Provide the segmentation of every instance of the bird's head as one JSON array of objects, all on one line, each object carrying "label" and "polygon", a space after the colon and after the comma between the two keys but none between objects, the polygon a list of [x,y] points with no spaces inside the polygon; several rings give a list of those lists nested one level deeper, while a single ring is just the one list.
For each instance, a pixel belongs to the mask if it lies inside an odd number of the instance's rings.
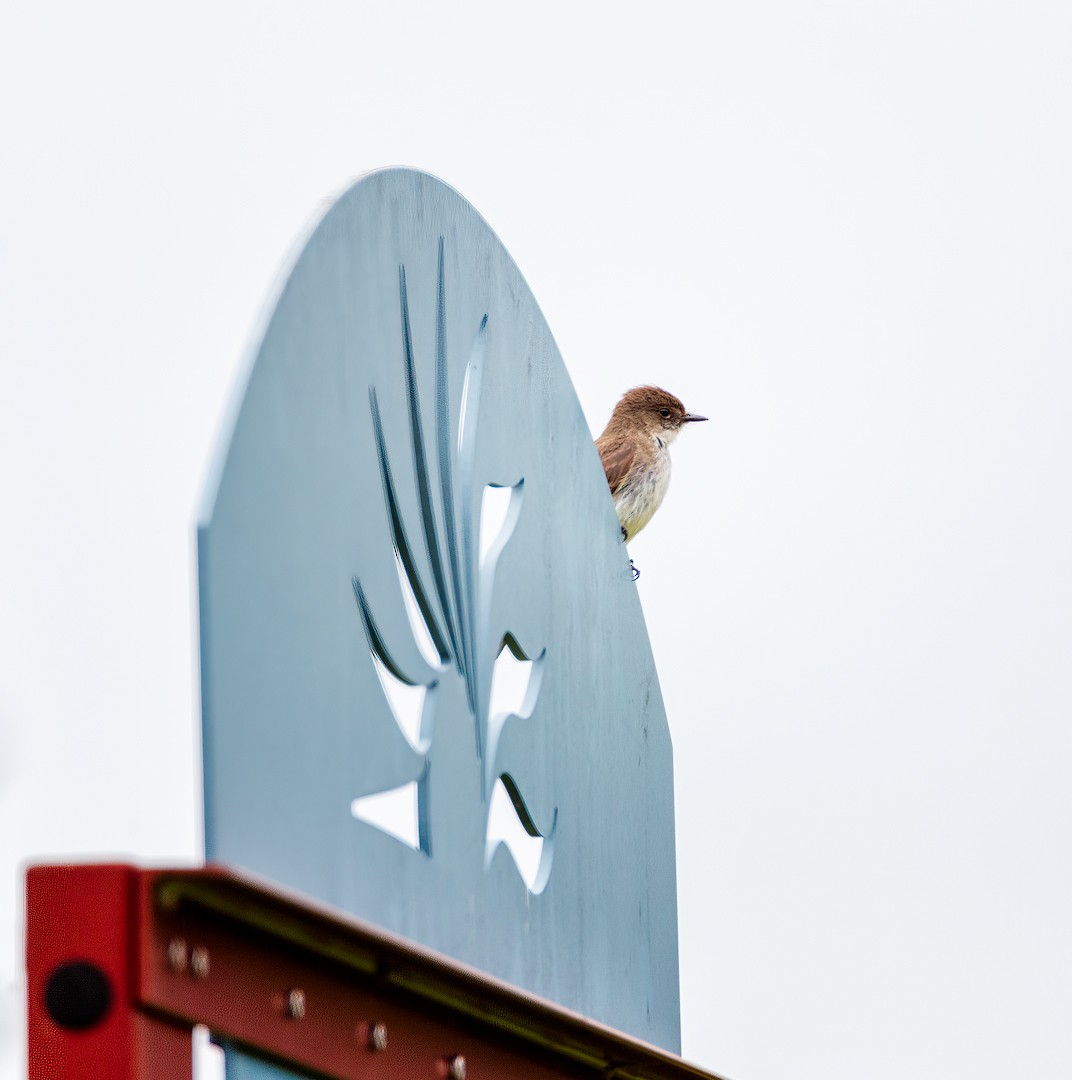
[{"label": "bird's head", "polygon": [[652,386],[642,386],[631,389],[624,394],[614,409],[612,423],[635,430],[639,428],[653,435],[662,435],[668,442],[672,441],[685,425],[692,422],[705,421],[707,417],[687,412],[679,398],[660,388]]}]

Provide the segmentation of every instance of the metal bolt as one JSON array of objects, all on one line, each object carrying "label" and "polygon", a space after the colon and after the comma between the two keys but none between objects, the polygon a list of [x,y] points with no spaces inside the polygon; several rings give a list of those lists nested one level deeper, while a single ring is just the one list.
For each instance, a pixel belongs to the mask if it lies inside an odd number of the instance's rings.
[{"label": "metal bolt", "polygon": [[449,1080],[466,1080],[467,1070],[465,1057],[460,1054],[455,1054],[446,1059],[447,1076]]},{"label": "metal bolt", "polygon": [[116,996],[111,980],[103,970],[86,961],[69,961],[54,968],[48,978],[44,988],[43,1003],[50,1019],[69,1032],[87,1032],[102,1023],[112,1009]]},{"label": "metal bolt", "polygon": [[182,973],[186,971],[188,963],[188,947],[186,941],[178,936],[170,940],[167,947],[167,962],[169,967],[173,972]]},{"label": "metal bolt", "polygon": [[287,992],[284,1003],[284,1013],[289,1019],[300,1020],[304,1018],[306,1013],[306,999],[304,991],[299,988],[294,988]]},{"label": "metal bolt", "polygon": [[210,970],[210,957],[207,948],[199,945],[194,947],[190,954],[190,969],[193,976],[198,979],[203,979],[207,977]]},{"label": "metal bolt", "polygon": [[378,1051],[382,1051],[386,1050],[388,1044],[387,1029],[385,1023],[378,1022],[373,1024],[369,1030],[368,1041],[369,1050]]}]

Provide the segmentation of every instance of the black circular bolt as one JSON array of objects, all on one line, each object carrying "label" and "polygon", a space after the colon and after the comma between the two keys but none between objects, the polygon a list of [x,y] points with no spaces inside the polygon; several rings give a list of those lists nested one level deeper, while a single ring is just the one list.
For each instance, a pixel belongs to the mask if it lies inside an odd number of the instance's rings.
[{"label": "black circular bolt", "polygon": [[107,976],[99,967],[84,961],[73,961],[62,964],[53,970],[46,983],[44,991],[44,1002],[47,1013],[59,1026],[74,1031],[82,1031],[92,1028],[102,1021],[111,1008],[113,993],[111,984]]}]

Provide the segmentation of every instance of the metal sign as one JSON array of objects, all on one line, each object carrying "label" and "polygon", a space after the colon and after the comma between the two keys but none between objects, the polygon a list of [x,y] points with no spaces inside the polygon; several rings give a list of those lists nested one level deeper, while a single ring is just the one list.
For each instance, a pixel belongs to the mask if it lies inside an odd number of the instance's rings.
[{"label": "metal sign", "polygon": [[521,274],[487,224],[459,194],[425,173],[393,169],[362,178],[331,206],[303,246],[284,281],[253,354],[198,530],[207,857],[256,872],[605,1024],[676,1052],[679,1034],[672,754],[655,668],[614,510],[588,429],[552,335]]}]

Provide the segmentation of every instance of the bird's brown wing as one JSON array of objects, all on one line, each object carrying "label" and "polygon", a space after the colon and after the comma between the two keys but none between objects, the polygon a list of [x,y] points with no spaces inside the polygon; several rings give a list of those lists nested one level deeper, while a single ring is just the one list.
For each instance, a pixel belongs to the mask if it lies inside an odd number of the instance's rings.
[{"label": "bird's brown wing", "polygon": [[612,495],[616,494],[627,474],[635,456],[635,443],[631,440],[617,440],[606,444],[596,443],[598,448],[608,484]]}]

